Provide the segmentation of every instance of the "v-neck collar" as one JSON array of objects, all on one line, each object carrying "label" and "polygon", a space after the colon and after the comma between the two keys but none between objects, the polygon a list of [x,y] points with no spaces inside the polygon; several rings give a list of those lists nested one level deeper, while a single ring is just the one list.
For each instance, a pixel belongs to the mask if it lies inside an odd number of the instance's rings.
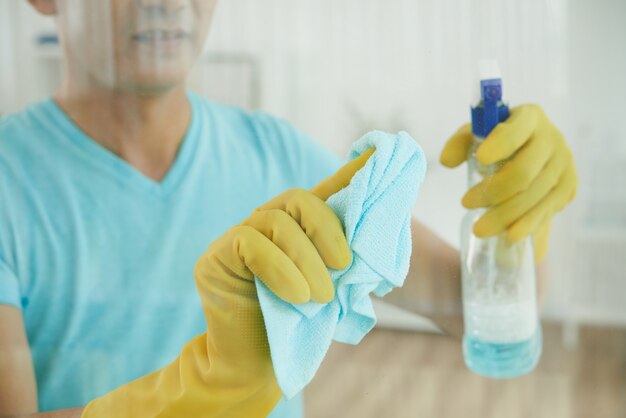
[{"label": "v-neck collar", "polygon": [[191,117],[189,125],[180,146],[174,162],[163,179],[159,182],[148,177],[130,164],[85,134],[51,98],[46,99],[42,104],[52,118],[54,123],[63,130],[67,138],[84,152],[91,161],[104,169],[121,183],[158,197],[165,198],[176,188],[183,178],[193,160],[198,146],[201,117],[195,96],[187,91],[186,95],[191,108]]}]

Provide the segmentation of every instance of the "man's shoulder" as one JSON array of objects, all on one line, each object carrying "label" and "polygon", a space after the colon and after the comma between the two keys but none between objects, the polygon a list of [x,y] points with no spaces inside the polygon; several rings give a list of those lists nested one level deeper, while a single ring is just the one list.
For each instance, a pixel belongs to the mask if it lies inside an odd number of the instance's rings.
[{"label": "man's shoulder", "polygon": [[24,119],[24,115],[20,112],[4,117],[0,121],[0,172],[4,171],[7,166],[15,164],[19,158],[21,160],[24,153],[27,139],[30,135],[28,134],[29,128]]},{"label": "man's shoulder", "polygon": [[31,105],[20,111],[3,116],[0,120],[0,156],[10,152],[14,152],[23,147],[29,142],[45,133],[45,128],[40,123],[38,115],[43,112],[44,102]]},{"label": "man's shoulder", "polygon": [[216,102],[191,92],[190,96],[201,113],[208,116],[222,129],[234,130],[240,133],[246,133],[256,140],[263,140],[267,141],[273,139],[278,140],[301,135],[296,131],[288,121],[283,118],[262,110],[250,110],[240,107],[223,103]]},{"label": "man's shoulder", "polygon": [[213,120],[221,126],[218,130],[224,140],[232,140],[231,144],[250,146],[253,151],[250,155],[255,155],[264,160],[263,164],[279,167],[283,176],[293,179],[293,185],[299,187],[310,187],[322,178],[334,172],[341,164],[342,160],[306,134],[297,129],[287,120],[264,111],[249,111],[237,107],[221,104],[196,96],[199,101],[208,111],[214,115]]},{"label": "man's shoulder", "polygon": [[21,128],[26,125],[25,120],[25,116],[26,110],[25,110],[7,115],[0,118],[0,150],[16,140],[17,137],[22,135],[23,130]]},{"label": "man's shoulder", "polygon": [[31,105],[20,111],[4,116],[0,120],[0,175],[2,183],[17,185],[30,181],[37,173],[41,173],[39,168],[45,166],[49,168],[53,166],[52,174],[59,168],[51,160],[55,155],[56,150],[49,139],[54,134],[54,129],[47,119],[44,102]]}]

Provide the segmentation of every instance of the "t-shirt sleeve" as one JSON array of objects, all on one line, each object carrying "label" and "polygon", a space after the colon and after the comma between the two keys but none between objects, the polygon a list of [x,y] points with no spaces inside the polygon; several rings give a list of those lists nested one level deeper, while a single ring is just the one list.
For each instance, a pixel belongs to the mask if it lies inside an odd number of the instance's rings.
[{"label": "t-shirt sleeve", "polygon": [[9,266],[0,257],[0,304],[11,305],[21,309],[21,297],[18,279]]},{"label": "t-shirt sleeve", "polygon": [[294,179],[296,187],[307,189],[311,188],[325,178],[337,171],[344,163],[343,159],[307,135],[293,127],[290,123],[282,119],[261,112],[256,114],[257,119],[262,125],[263,129],[272,132],[270,136],[276,139],[275,153],[279,156],[281,165],[290,172]]},{"label": "t-shirt sleeve", "polygon": [[[11,185],[15,183],[10,177],[5,170],[0,170],[0,304],[12,305],[21,309],[21,294],[19,281],[14,269],[10,265],[11,261],[10,256],[12,247],[11,244],[12,219],[9,215],[10,206],[16,202],[15,194],[9,192]],[[4,168],[4,164],[2,150],[0,146],[0,169]],[[2,127],[0,124],[0,137],[3,137]]]}]

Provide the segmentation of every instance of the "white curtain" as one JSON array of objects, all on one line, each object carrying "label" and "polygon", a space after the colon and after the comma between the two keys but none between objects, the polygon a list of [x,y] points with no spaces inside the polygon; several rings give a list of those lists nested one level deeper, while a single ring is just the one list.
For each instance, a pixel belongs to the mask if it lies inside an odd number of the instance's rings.
[{"label": "white curtain", "polygon": [[[547,312],[556,317],[626,323],[626,282],[622,279],[626,266],[626,188],[622,187],[626,172],[626,125],[618,123],[626,112],[626,47],[626,2],[622,0],[359,0],[221,0],[206,48],[207,52],[243,63],[238,67],[221,67],[223,76],[204,78],[214,83],[201,89],[203,94],[221,96],[216,87],[239,86],[241,101],[249,100],[248,85],[260,88],[260,99],[251,100],[264,109],[290,120],[294,125],[342,155],[352,141],[369,129],[407,130],[422,144],[432,165],[416,210],[417,216],[451,242],[456,242],[463,210],[458,202],[465,189],[465,173],[441,169],[436,158],[449,134],[469,119],[468,110],[475,86],[474,67],[478,58],[498,58],[503,74],[506,100],[513,106],[531,101],[541,104],[559,127],[564,131],[575,152],[581,181],[578,199],[555,223],[551,254],[553,277]],[[37,54],[34,40],[44,23],[23,0],[0,0],[0,111],[17,108],[50,92],[51,83],[38,88],[37,80],[48,80],[53,62]]]},{"label": "white curtain", "polygon": [[0,116],[9,111],[12,102],[18,93],[15,91],[16,85],[15,75],[16,71],[15,62],[15,30],[14,26],[15,6],[15,0],[0,0]]}]

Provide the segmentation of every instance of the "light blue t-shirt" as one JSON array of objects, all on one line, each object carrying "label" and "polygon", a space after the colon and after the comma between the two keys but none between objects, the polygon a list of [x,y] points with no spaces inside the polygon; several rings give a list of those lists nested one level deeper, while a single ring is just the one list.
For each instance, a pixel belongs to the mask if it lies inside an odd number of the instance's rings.
[{"label": "light blue t-shirt", "polygon": [[[50,98],[0,121],[0,303],[14,305],[22,310],[37,377],[40,411],[80,406],[126,383],[170,364],[188,340],[205,331],[206,325],[192,272],[196,261],[212,241],[248,216],[254,208],[292,187],[309,188],[339,167],[339,159],[282,121],[263,113],[251,113],[212,102],[189,93],[192,110],[192,120],[173,166],[162,182],[155,182],[85,135]],[[279,404],[270,417],[294,418],[303,415],[301,398]]]}]

